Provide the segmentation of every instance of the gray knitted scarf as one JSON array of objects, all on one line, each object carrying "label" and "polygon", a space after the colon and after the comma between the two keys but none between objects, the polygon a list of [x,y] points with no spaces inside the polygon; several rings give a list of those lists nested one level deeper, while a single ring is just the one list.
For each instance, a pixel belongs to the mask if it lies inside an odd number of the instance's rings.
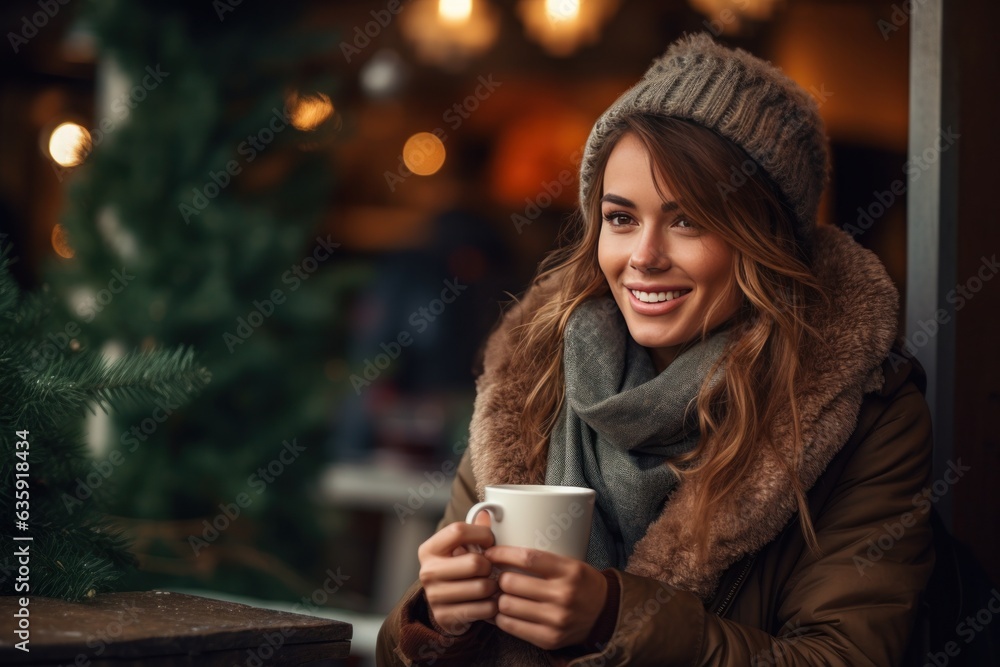
[{"label": "gray knitted scarf", "polygon": [[[728,341],[729,330],[721,327],[705,341],[686,345],[666,369],[657,375],[649,352],[633,340],[614,298],[607,296],[584,301],[570,316],[564,337],[565,399],[550,439],[545,483],[557,485],[589,486],[598,492],[586,562],[598,569],[613,567],[624,570],[633,547],[660,513],[678,480],[663,464],[664,459],[691,450],[698,440],[698,424],[694,400],[703,380]],[[498,630],[488,636],[480,653],[469,667],[543,667],[550,664],[543,650]],[[721,370],[713,377],[713,384],[721,378]],[[685,410],[690,402],[691,408],[685,420]]]},{"label": "gray knitted scarf", "polygon": [[[634,546],[661,512],[678,479],[662,462],[692,449],[699,438],[695,401],[700,385],[728,341],[728,330],[719,330],[703,342],[697,341],[685,347],[667,368],[657,375],[648,351],[632,339],[624,319],[612,296],[606,296],[586,301],[573,312],[567,324],[564,340],[565,400],[551,435],[546,472],[546,484],[592,487],[597,495],[587,562],[598,569],[610,567],[624,569]],[[721,369],[712,381],[719,381]]]}]

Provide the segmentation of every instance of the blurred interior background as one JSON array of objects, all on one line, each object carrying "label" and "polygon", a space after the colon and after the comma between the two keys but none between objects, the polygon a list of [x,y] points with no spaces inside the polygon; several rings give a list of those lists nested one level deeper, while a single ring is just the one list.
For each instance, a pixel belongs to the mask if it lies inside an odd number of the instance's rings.
[{"label": "blurred interior background", "polygon": [[[856,239],[879,254],[906,300],[906,188],[922,185],[907,159],[909,26],[903,3],[820,0],[430,0],[251,2],[84,1],[69,3],[15,0],[0,9],[6,40],[0,71],[0,229],[19,261],[12,268],[24,290],[52,290],[62,307],[38,356],[39,364],[89,345],[114,356],[124,350],[191,344],[214,376],[210,388],[185,407],[163,406],[89,418],[85,437],[100,466],[82,485],[78,496],[101,495],[134,539],[141,567],[127,585],[205,591],[278,603],[308,599],[313,606],[377,620],[417,573],[415,546],[433,529],[448,496],[448,481],[467,439],[478,349],[511,294],[520,294],[576,203],[576,166],[592,122],[681,33],[703,31],[775,62],[816,97],[832,143],[834,178],[822,205],[822,222],[856,229]],[[956,530],[999,579],[996,522],[972,522],[972,507],[997,516],[990,480],[998,460],[994,417],[970,427],[972,472],[955,490]],[[964,385],[972,412],[995,414],[998,394],[974,383]],[[962,101],[970,110],[993,94],[969,84]],[[979,223],[969,206],[969,239],[996,216],[995,205]],[[981,155],[962,167],[970,176],[996,168]],[[968,314],[996,303],[997,286],[990,284]],[[357,625],[355,650],[362,651],[372,626]],[[966,244],[971,267],[990,248]],[[986,316],[973,328],[997,331],[995,318]],[[966,57],[988,48],[975,41]]]}]

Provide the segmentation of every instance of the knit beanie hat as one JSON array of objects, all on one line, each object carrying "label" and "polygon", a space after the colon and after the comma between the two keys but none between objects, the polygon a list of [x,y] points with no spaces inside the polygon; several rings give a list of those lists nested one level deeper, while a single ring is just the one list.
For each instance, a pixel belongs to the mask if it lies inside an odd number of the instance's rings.
[{"label": "knit beanie hat", "polygon": [[810,239],[815,226],[819,199],[829,177],[827,141],[817,104],[809,94],[774,66],[742,49],[729,49],[718,44],[706,33],[684,36],[672,44],[663,56],[655,60],[639,82],[619,97],[597,120],[588,138],[580,168],[580,204],[583,211],[594,180],[596,154],[610,133],[629,115],[647,113],[690,120],[712,130],[741,147],[774,183],[795,217],[796,233],[802,241]]}]

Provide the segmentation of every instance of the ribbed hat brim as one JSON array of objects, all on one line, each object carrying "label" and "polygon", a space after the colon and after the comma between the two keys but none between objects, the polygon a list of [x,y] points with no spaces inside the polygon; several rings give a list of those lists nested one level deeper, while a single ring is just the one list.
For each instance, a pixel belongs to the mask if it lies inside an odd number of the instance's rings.
[{"label": "ribbed hat brim", "polygon": [[738,145],[751,157],[777,187],[780,195],[793,211],[800,236],[808,239],[815,224],[820,196],[829,179],[829,156],[828,143],[817,103],[804,89],[774,66],[742,49],[730,49],[715,42],[707,33],[684,36],[671,44],[664,55],[653,62],[640,81],[620,96],[597,120],[588,138],[580,168],[580,205],[584,208],[593,182],[596,154],[611,132],[630,114],[647,113],[689,120],[708,128]]}]

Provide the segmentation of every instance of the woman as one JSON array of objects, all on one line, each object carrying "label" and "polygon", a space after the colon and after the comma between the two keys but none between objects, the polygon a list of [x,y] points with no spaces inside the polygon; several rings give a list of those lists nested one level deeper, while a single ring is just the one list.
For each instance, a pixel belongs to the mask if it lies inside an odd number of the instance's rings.
[{"label": "woman", "polygon": [[[827,143],[815,103],[797,85],[764,61],[700,35],[681,39],[596,122],[580,170],[580,225],[572,243],[546,259],[530,289],[505,315],[486,346],[469,442],[439,531],[419,548],[420,577],[381,627],[378,658],[381,665],[900,665],[933,562],[929,519],[912,500],[930,480],[931,429],[922,369],[895,347],[899,295],[878,259],[838,229],[815,225],[819,198],[827,179]],[[462,523],[486,484],[540,483],[590,486],[598,496],[586,563],[535,550],[495,546],[488,525]],[[525,570],[495,575],[495,565]]]}]

